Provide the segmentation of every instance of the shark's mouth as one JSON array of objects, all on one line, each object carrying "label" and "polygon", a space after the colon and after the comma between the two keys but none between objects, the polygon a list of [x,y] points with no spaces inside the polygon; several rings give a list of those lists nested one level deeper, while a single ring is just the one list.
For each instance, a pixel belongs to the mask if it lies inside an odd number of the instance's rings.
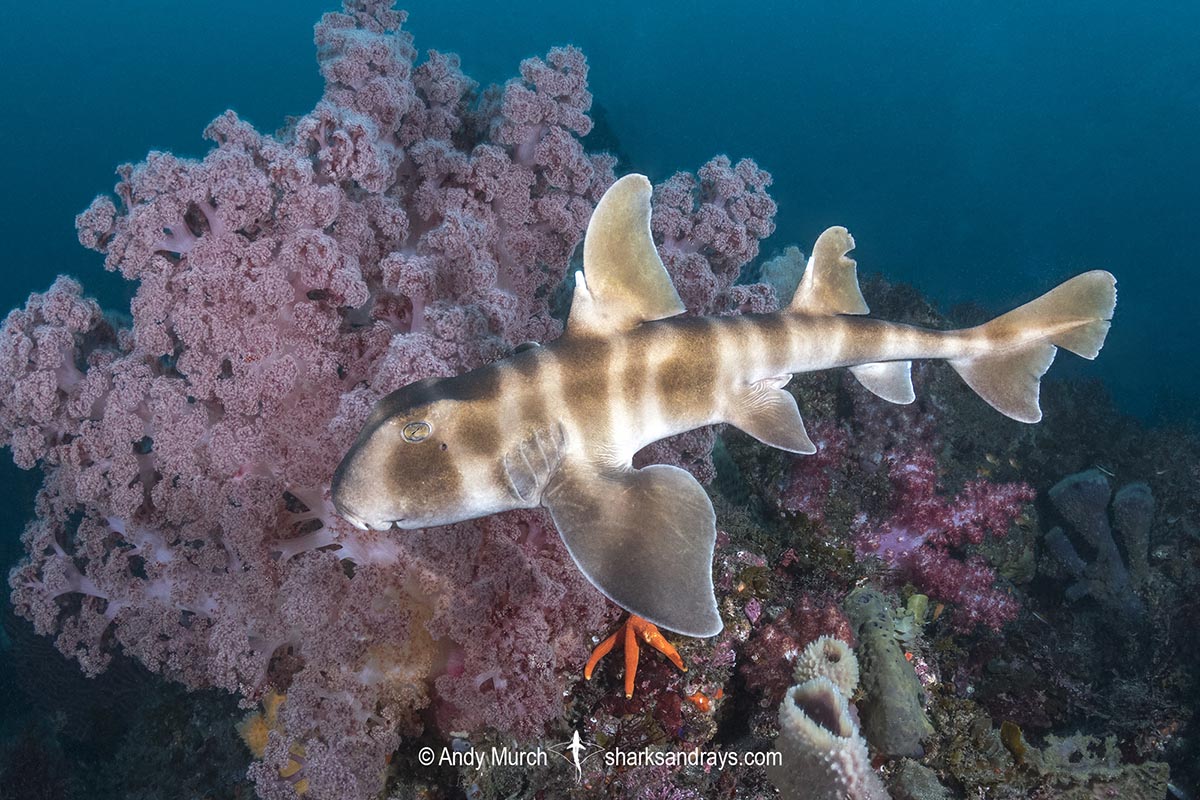
[{"label": "shark's mouth", "polygon": [[371,519],[353,511],[346,507],[337,496],[336,487],[332,503],[338,516],[345,520],[359,530],[387,531],[399,526],[406,520],[402,517],[389,519]]}]

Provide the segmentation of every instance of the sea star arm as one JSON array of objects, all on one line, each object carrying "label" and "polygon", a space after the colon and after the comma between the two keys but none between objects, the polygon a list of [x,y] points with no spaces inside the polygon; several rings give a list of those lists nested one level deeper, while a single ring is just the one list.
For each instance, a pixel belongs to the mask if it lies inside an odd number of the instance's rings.
[{"label": "sea star arm", "polygon": [[679,670],[688,671],[675,647],[663,637],[655,625],[636,615],[631,615],[623,626],[598,645],[594,650],[585,666],[584,673],[585,679],[590,680],[595,667],[599,661],[613,649],[619,636],[623,639],[625,662],[624,686],[626,698],[632,698],[640,650],[639,639],[665,655]]}]

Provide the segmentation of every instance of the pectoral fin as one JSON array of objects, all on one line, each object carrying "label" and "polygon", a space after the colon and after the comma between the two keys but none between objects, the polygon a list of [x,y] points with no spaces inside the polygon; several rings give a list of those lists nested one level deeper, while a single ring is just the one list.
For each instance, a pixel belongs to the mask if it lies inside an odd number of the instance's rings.
[{"label": "pectoral fin", "polygon": [[767,445],[791,452],[802,454],[812,454],[816,452],[816,447],[807,433],[793,396],[779,387],[778,379],[772,379],[753,385],[738,398],[729,412],[728,422]]},{"label": "pectoral fin", "polygon": [[712,563],[715,540],[715,515],[709,498],[699,483],[685,470],[660,464],[637,470],[605,470],[585,465],[566,464],[543,493],[543,504],[547,507],[572,558],[588,580],[613,602],[661,627],[689,636],[708,637],[719,633],[723,626],[716,607],[712,578]]}]

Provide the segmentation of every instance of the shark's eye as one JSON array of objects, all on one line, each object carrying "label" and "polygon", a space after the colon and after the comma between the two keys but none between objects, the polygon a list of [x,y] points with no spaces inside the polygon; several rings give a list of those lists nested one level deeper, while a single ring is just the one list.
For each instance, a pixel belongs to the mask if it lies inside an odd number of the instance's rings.
[{"label": "shark's eye", "polygon": [[406,441],[416,443],[424,440],[431,434],[432,428],[428,423],[421,421],[407,423],[402,430],[402,436]]}]

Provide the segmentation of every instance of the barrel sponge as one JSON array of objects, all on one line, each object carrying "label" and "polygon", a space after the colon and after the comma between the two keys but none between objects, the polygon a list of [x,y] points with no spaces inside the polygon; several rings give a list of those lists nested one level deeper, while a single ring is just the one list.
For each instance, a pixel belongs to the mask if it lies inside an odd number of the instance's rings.
[{"label": "barrel sponge", "polygon": [[818,677],[827,677],[845,697],[851,697],[859,682],[859,666],[857,658],[852,649],[842,640],[828,636],[822,636],[809,644],[797,659],[795,671],[795,678],[798,682],[803,683]]},{"label": "barrel sponge", "polygon": [[768,776],[780,791],[780,796],[786,800],[888,800],[889,796],[871,765],[865,741],[860,734],[846,698],[829,678],[821,676],[789,688],[781,705],[779,716],[780,734],[775,743],[782,762],[767,768]]}]

